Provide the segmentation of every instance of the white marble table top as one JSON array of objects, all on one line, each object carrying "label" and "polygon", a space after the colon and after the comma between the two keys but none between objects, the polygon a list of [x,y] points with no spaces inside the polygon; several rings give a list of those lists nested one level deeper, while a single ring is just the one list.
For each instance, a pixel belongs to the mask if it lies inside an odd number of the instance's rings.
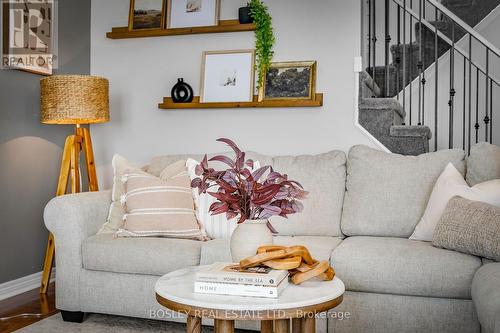
[{"label": "white marble table top", "polygon": [[336,277],[331,281],[321,281],[316,279],[312,279],[299,285],[294,285],[290,283],[283,291],[277,299],[264,298],[231,296],[194,293],[194,279],[196,270],[203,266],[199,266],[179,270],[169,273],[161,277],[156,283],[155,290],[158,295],[168,300],[185,305],[203,308],[240,311],[263,311],[299,308],[319,304],[333,300],[344,294],[345,290],[344,283]]}]

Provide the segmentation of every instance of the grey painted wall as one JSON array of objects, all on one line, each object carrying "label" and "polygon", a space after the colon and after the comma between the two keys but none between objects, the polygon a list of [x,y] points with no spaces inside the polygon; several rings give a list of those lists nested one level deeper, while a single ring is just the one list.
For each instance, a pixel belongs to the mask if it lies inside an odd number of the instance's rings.
[{"label": "grey painted wall", "polygon": [[[41,271],[48,232],[44,226],[42,216],[44,206],[54,195],[65,136],[72,132],[72,126],[42,125],[39,121],[39,80],[41,76],[15,70],[0,70],[0,254],[0,283]],[[90,0],[59,0],[59,68],[55,73],[64,74],[75,73],[86,74],[90,73]]]}]

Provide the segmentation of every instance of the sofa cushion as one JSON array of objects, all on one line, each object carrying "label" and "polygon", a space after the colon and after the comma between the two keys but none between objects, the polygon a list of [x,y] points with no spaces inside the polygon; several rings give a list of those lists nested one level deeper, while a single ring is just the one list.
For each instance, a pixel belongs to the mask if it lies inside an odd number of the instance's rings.
[{"label": "sofa cushion", "polygon": [[475,272],[481,265],[481,260],[474,256],[433,247],[431,243],[398,238],[357,236],[345,239],[333,252],[331,263],[339,278],[344,281],[347,290],[354,291],[419,296],[459,298],[469,299],[472,280]]},{"label": "sofa cushion", "polygon": [[474,302],[479,320],[481,324],[482,332],[487,333],[495,333],[500,332],[500,263],[493,263],[482,266],[476,273],[472,285],[472,298]]},{"label": "sofa cushion", "polygon": [[111,234],[99,234],[88,238],[84,241],[82,247],[83,267],[89,270],[106,271],[120,273],[141,274],[156,275],[160,276],[169,272],[186,267],[195,265],[199,265],[201,248],[203,242],[191,240],[162,238],[124,238],[116,237]]},{"label": "sofa cushion", "polygon": [[406,156],[387,153],[364,146],[355,146],[350,149],[347,165],[347,188],[342,219],[342,231],[345,235],[354,236],[388,236],[409,238],[423,214],[435,183],[447,164],[451,162],[463,176],[465,171],[464,152],[460,150],[446,150],[415,156]]},{"label": "sofa cushion", "polygon": [[[247,152],[247,157],[260,162],[261,166],[270,165],[278,172],[287,174],[290,178],[301,183],[309,193],[308,198],[301,202],[305,205],[302,213],[290,215],[287,219],[279,217],[272,217],[271,222],[281,235],[341,236],[340,222],[345,190],[346,168],[346,157],[343,151],[333,151],[324,154],[295,156],[282,156],[272,157],[252,152]],[[158,174],[166,166],[173,162],[190,157],[198,160],[203,156],[197,155],[174,155],[168,156],[155,157],[145,171],[154,175]],[[209,162],[209,165],[217,170],[228,168],[219,162]]]},{"label": "sofa cushion", "polygon": [[[144,170],[154,175],[159,176],[162,170],[167,166],[179,160],[186,160],[189,158],[199,161],[203,158],[203,154],[180,154],[175,155],[170,155],[158,156],[153,158],[150,163]],[[260,165],[264,166],[272,164],[272,157],[253,152],[246,152],[246,158],[252,159],[255,161],[259,161]],[[221,169],[227,169],[227,165],[216,161],[212,161],[208,164],[218,170]],[[235,154],[232,152],[226,152],[224,153],[208,154],[208,159],[216,155],[226,155],[232,158]]]},{"label": "sofa cushion", "polygon": [[484,142],[483,142],[471,147],[470,155],[467,160],[467,174],[466,178],[468,183],[472,186],[482,182],[494,179],[500,179],[500,147]]},{"label": "sofa cushion", "polygon": [[308,198],[302,201],[305,209],[300,213],[291,215],[286,219],[279,217],[271,217],[271,222],[280,235],[338,236],[342,235],[340,227],[341,214],[345,191],[346,167],[346,157],[344,152],[337,151],[317,155],[287,156],[273,157],[273,168],[278,172],[287,174],[290,178],[299,182],[303,185],[305,190],[309,192]]},{"label": "sofa cushion", "polygon": [[230,250],[230,239],[222,239],[214,239],[204,242],[203,242],[201,250],[200,265],[206,265],[211,264],[217,262],[232,262]]},{"label": "sofa cushion", "polygon": [[[286,246],[301,245],[306,246],[314,258],[318,260],[330,260],[332,252],[343,240],[337,237],[323,236],[273,236],[273,244]],[[200,265],[210,264],[216,262],[231,262],[230,247],[230,239],[215,239],[203,243],[201,251]]]}]

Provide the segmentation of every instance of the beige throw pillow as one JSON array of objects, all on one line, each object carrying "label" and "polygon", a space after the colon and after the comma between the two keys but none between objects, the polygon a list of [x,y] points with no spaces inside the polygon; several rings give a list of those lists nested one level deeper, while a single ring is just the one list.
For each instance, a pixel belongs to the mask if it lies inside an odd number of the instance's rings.
[{"label": "beige throw pillow", "polygon": [[196,220],[194,205],[190,185],[190,181],[184,161],[179,161],[163,169],[159,178],[143,172],[137,172],[137,169],[126,171],[121,180],[125,187],[125,193],[121,196],[120,201],[125,210],[123,226],[117,231],[117,236],[132,237],[141,237],[150,236],[204,240],[206,236]]},{"label": "beige throw pillow", "polygon": [[474,255],[495,260],[500,262],[500,208],[481,202],[473,201],[457,196],[450,200],[435,230],[432,242],[434,246]]},{"label": "beige throw pillow", "polygon": [[122,177],[128,172],[133,172],[138,174],[149,175],[148,173],[144,172],[141,168],[134,165],[123,157],[115,153],[112,160],[113,176],[112,201],[106,223],[101,228],[97,234],[114,233],[123,226],[123,217],[125,213],[124,208],[120,201],[121,196],[125,193],[125,185],[122,181]]}]

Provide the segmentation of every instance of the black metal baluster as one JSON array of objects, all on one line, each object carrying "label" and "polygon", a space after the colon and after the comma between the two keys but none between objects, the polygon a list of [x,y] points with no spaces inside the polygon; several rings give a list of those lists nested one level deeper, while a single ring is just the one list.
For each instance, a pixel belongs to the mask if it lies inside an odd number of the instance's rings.
[{"label": "black metal baluster", "polygon": [[[409,124],[411,127],[412,123],[412,94],[413,96],[412,89],[412,85],[413,77],[412,75],[413,71],[412,67],[413,51],[412,43],[413,35],[413,17],[410,13],[409,17],[410,17],[410,23],[409,29],[410,27],[409,36],[410,40],[409,47],[410,52],[409,65],[408,63],[409,69]],[[413,8],[413,0],[410,0],[410,10],[414,9]],[[405,85],[406,87],[406,82]]]},{"label": "black metal baluster", "polygon": [[485,115],[484,119],[485,127],[485,142],[488,142],[489,134],[488,135],[489,125],[488,107],[489,101],[489,86],[488,82],[489,72],[489,50],[487,47],[486,52],[486,65],[485,80],[486,84],[485,89],[486,89],[485,94],[486,95],[485,102]]},{"label": "black metal baluster", "polygon": [[417,66],[419,73],[418,97],[418,125],[422,125],[422,109],[421,111],[422,105],[422,77],[423,65],[422,61],[423,57],[422,53],[423,51],[422,42],[423,44],[422,35],[422,29],[423,31],[422,22],[422,0],[419,0],[419,41],[420,39],[419,48],[419,58]]},{"label": "black metal baluster", "polygon": [[[438,29],[436,24],[434,29],[435,37],[434,44],[435,48],[434,55],[435,80],[435,103],[434,128],[435,152],[438,148],[438,82],[439,84],[438,75],[439,74],[438,67],[439,62],[438,55],[439,57],[438,50]],[[438,22],[438,10],[439,9],[435,8],[435,21]]]},{"label": "black metal baluster", "polygon": [[466,67],[467,69],[467,60],[465,56],[462,58],[464,58],[463,65],[464,63],[463,70],[463,120],[463,129],[462,133],[463,139],[463,150],[467,149],[466,148],[466,76],[467,72]]},{"label": "black metal baluster", "polygon": [[448,104],[449,106],[449,149],[453,148],[453,144],[454,120],[454,98],[455,94],[454,83],[454,65],[455,43],[455,25],[452,21],[452,28],[451,32],[452,46],[450,50],[450,96]]},{"label": "black metal baluster", "polygon": [[[371,46],[372,40],[372,9],[371,11],[372,5],[372,1],[374,0],[368,0],[368,69],[372,71],[372,80],[374,71],[371,65],[371,58],[372,44]],[[372,98],[375,97],[372,90]]]},{"label": "black metal baluster", "polygon": [[376,80],[376,44],[377,40],[376,33],[376,4],[375,0],[372,6],[372,23],[373,25],[372,30],[373,34],[372,36],[373,54],[372,52],[373,60],[372,58],[373,63],[373,67],[372,71],[373,75],[373,81],[375,86]]},{"label": "black metal baluster", "polygon": [[468,105],[469,109],[468,122],[468,154],[470,154],[471,144],[471,131],[472,125],[471,120],[472,122],[472,37],[469,33],[469,101]]},{"label": "black metal baluster", "polygon": [[390,15],[389,0],[385,0],[385,92],[384,96],[389,98],[389,83],[390,85],[389,76],[389,47],[391,39],[390,33],[389,28],[390,30]]},{"label": "black metal baluster", "polygon": [[401,8],[399,4],[397,6],[397,38],[398,52],[396,56],[395,63],[396,61],[396,78],[397,90],[396,88],[397,96],[397,100],[399,100],[400,94],[400,79],[401,79],[400,75],[401,65],[400,67],[401,61],[401,56],[400,51],[401,43],[400,33],[401,21],[400,17],[401,13]]},{"label": "black metal baluster", "polygon": [[476,106],[475,125],[475,141],[476,145],[478,143],[478,139],[479,127],[480,127],[479,122],[479,69],[480,68],[476,67]]},{"label": "black metal baluster", "polygon": [[[403,78],[402,84],[403,92],[403,109],[406,113],[406,65],[407,67],[406,60],[406,0],[403,0],[403,46],[402,50],[403,50],[402,60]],[[406,118],[405,117],[403,124],[404,126],[406,122]]]},{"label": "black metal baluster", "polygon": [[[421,125],[425,125],[425,83],[426,85],[425,72],[426,68],[423,69],[422,78],[422,110],[421,117],[422,117],[421,121]],[[424,0],[423,7],[423,16],[425,19],[426,13],[426,9],[425,2]],[[424,33],[423,41],[421,38],[421,41],[422,45],[425,45],[426,36]],[[422,61],[425,66],[425,53],[423,53],[422,56]]]},{"label": "black metal baluster", "polygon": [[489,142],[492,143],[493,143],[493,136],[492,138],[493,129],[492,124],[493,126],[493,81],[494,80],[490,79],[490,124],[489,122],[490,128],[490,135]]}]

